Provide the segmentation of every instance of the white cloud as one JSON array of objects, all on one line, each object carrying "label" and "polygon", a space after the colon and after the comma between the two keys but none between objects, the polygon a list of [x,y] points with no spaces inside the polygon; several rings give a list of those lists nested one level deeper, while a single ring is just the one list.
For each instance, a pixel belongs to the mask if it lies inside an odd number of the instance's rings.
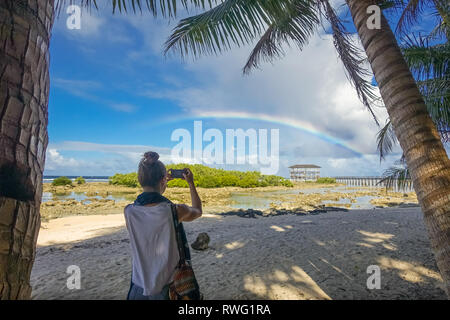
[{"label": "white cloud", "polygon": [[97,14],[93,13],[89,13],[85,11],[83,11],[81,17],[81,28],[79,29],[79,33],[80,35],[85,37],[94,36],[99,36],[100,32],[104,29],[106,19]]},{"label": "white cloud", "polygon": [[[60,143],[51,143],[47,150],[47,156],[45,168],[45,174],[86,175],[111,175],[115,173],[123,173],[136,171],[138,163],[143,155],[147,151],[155,151],[159,153],[161,161],[168,163],[170,162],[170,149],[158,147],[141,145],[126,145],[104,144],[76,141],[65,141]],[[65,152],[71,152],[72,154],[76,152],[77,158],[66,157],[61,154]]]},{"label": "white cloud", "polygon": [[66,158],[61,155],[57,150],[52,148],[48,148],[47,150],[46,161],[45,169],[50,171],[55,170],[59,168],[64,167],[74,168],[79,167],[80,163],[76,160],[73,158]]},{"label": "white cloud", "polygon": [[[351,176],[380,176],[393,163],[400,158],[401,154],[392,154],[387,157],[386,161],[380,163],[380,159],[378,155],[365,155],[361,157],[355,158],[340,158],[328,159],[327,162],[330,168],[327,171],[335,173],[332,175]],[[379,168],[375,172],[374,168]]]},{"label": "white cloud", "polygon": [[99,99],[91,90],[98,90],[103,88],[103,86],[100,82],[89,80],[64,79],[63,78],[53,77],[51,81],[52,81],[52,86],[67,92],[75,96],[90,100],[98,101]]}]

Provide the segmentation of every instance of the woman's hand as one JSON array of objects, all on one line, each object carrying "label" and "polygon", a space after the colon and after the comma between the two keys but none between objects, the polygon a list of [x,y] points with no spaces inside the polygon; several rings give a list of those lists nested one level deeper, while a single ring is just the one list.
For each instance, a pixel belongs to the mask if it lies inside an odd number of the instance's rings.
[{"label": "woman's hand", "polygon": [[191,170],[185,167],[183,175],[184,179],[189,184],[192,206],[193,207],[184,206],[186,205],[177,206],[178,213],[179,215],[180,221],[192,221],[202,215],[202,204],[195,187],[193,174]]},{"label": "woman's hand", "polygon": [[192,171],[188,168],[184,168],[185,172],[183,174],[184,180],[186,180],[189,185],[194,184],[194,179]]}]

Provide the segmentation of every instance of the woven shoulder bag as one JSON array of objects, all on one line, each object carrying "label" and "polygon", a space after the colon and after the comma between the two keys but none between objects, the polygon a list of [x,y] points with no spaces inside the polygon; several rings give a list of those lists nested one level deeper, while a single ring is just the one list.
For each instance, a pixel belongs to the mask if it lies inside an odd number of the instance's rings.
[{"label": "woven shoulder bag", "polygon": [[176,268],[173,280],[169,286],[169,296],[170,300],[202,300],[202,296],[190,261],[186,259],[185,249],[186,243],[183,242],[180,230],[180,225],[176,208],[176,205],[172,204],[171,209],[174,223],[176,239],[180,258],[180,260]]}]

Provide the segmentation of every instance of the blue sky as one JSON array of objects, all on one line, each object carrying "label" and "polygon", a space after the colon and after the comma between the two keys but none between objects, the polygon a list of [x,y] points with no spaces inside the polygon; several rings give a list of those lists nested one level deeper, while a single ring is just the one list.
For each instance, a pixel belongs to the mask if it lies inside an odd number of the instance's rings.
[{"label": "blue sky", "polygon": [[[375,134],[378,130],[370,115],[360,102],[345,75],[343,67],[334,50],[330,36],[322,32],[314,36],[303,52],[289,48],[284,59],[265,65],[248,76],[243,76],[241,70],[251,49],[247,47],[237,49],[218,56],[183,61],[177,56],[163,57],[162,45],[176,22],[153,18],[150,14],[111,15],[111,7],[106,6],[98,11],[83,12],[80,30],[69,30],[66,26],[67,15],[63,11],[55,23],[51,45],[51,84],[49,108],[49,139],[45,175],[111,175],[115,173],[135,171],[140,157],[147,149],[159,152],[163,161],[170,162],[170,150],[177,144],[169,138],[175,129],[183,128],[193,132],[193,120],[202,120],[204,129],[215,128],[225,133],[225,129],[278,129],[280,133],[280,168],[277,174],[287,177],[289,165],[300,163],[314,163],[322,166],[322,175],[379,175],[399,157],[399,148],[381,165],[376,150]],[[259,169],[254,165],[225,165],[227,169]],[[381,107],[377,112],[383,123],[387,115]],[[425,29],[432,23],[431,18],[423,21],[420,27]]]}]

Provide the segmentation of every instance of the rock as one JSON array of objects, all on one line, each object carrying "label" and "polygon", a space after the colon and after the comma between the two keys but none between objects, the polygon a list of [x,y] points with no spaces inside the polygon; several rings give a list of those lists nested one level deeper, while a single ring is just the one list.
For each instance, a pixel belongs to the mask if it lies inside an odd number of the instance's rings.
[{"label": "rock", "polygon": [[320,213],[325,213],[328,211],[319,209],[313,209],[315,210],[310,210],[308,213],[312,215],[316,215]]},{"label": "rock", "polygon": [[331,207],[325,207],[324,209],[327,211],[331,211],[344,212],[348,212],[349,210],[345,208],[335,207],[329,206]]},{"label": "rock", "polygon": [[258,216],[263,216],[264,213],[262,211],[253,209],[240,209],[236,211],[231,211],[220,213],[221,215],[230,216],[236,216],[244,218],[255,218]]},{"label": "rock", "polygon": [[196,250],[206,250],[208,247],[210,240],[210,238],[208,234],[206,233],[200,233],[197,237],[197,239],[191,245],[192,248]]},{"label": "rock", "polygon": [[307,212],[299,208],[297,209],[295,209],[294,213],[297,215],[307,215]]}]

